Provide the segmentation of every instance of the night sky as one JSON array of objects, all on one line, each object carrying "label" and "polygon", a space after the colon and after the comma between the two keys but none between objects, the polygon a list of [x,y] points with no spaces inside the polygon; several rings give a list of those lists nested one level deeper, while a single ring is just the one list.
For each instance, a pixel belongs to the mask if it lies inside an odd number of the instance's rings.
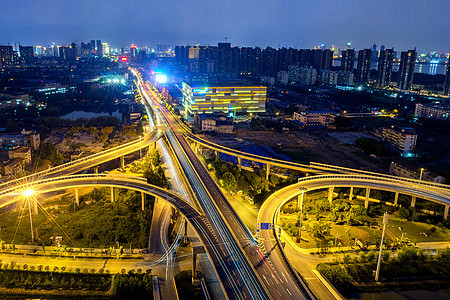
[{"label": "night sky", "polygon": [[343,48],[348,41],[357,49],[371,47],[373,43],[402,50],[416,47],[420,50],[444,52],[450,52],[450,0],[444,0],[215,0],[41,0],[0,0],[0,45],[18,41],[23,45],[46,45],[52,42],[63,44],[99,39],[109,43],[114,47],[126,46],[132,43],[153,46],[157,43],[172,45],[179,44],[184,45],[191,44],[214,45],[228,37],[231,44],[239,46],[282,46],[308,48],[323,44],[329,47],[333,44]]}]

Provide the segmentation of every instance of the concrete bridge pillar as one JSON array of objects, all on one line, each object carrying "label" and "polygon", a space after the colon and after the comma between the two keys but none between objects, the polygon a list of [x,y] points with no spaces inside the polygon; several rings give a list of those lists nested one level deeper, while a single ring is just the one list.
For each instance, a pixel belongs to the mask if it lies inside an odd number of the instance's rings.
[{"label": "concrete bridge pillar", "polygon": [[193,257],[193,266],[192,271],[193,269],[192,275],[194,279],[196,276],[196,268],[197,258],[197,254],[205,253],[205,250],[203,246],[194,246],[196,247],[192,247]]},{"label": "concrete bridge pillar", "polygon": [[449,211],[450,205],[445,205],[444,214],[444,220],[447,220]]},{"label": "concrete bridge pillar", "polygon": [[411,207],[415,207],[416,203],[416,196],[412,196],[411,203]]},{"label": "concrete bridge pillar", "polygon": [[303,204],[304,196],[304,192],[302,192],[302,193],[298,195],[297,204],[297,208],[300,209],[302,208]]},{"label": "concrete bridge pillar", "polygon": [[125,165],[124,160],[124,156],[121,156],[120,159],[121,164],[121,168],[124,169]]},{"label": "concrete bridge pillar", "polygon": [[219,153],[218,150],[215,150],[214,153],[215,153],[215,157],[218,158],[219,157]]},{"label": "concrete bridge pillar", "polygon": [[141,207],[143,211],[145,208],[145,196],[144,192],[141,192]]},{"label": "concrete bridge pillar", "polygon": [[94,166],[94,173],[97,174],[98,174],[99,168],[99,166]]},{"label": "concrete bridge pillar", "polygon": [[238,156],[238,164],[239,170],[242,170],[242,158]]},{"label": "concrete bridge pillar", "polygon": [[75,188],[75,202],[78,207],[79,204],[79,192],[78,188]]},{"label": "concrete bridge pillar", "polygon": [[331,206],[332,202],[334,189],[334,187],[329,187],[328,192],[328,200]]},{"label": "concrete bridge pillar", "polygon": [[396,192],[395,195],[394,201],[394,205],[396,205],[397,207],[398,203],[399,192]]},{"label": "concrete bridge pillar", "polygon": [[370,193],[371,189],[372,188],[368,187],[366,188],[365,203],[365,207],[367,210],[369,203]]},{"label": "concrete bridge pillar", "polygon": [[354,187],[352,186],[350,187],[349,200],[351,201],[353,199],[354,193]]},{"label": "concrete bridge pillar", "polygon": [[305,177],[309,177],[310,175],[310,173],[306,172],[305,175]]},{"label": "concrete bridge pillar", "polygon": [[114,187],[111,186],[110,189],[110,195],[111,203],[114,203],[114,195],[115,197],[114,192]]},{"label": "concrete bridge pillar", "polygon": [[266,180],[269,180],[270,175],[270,171],[271,167],[268,163],[266,166]]}]

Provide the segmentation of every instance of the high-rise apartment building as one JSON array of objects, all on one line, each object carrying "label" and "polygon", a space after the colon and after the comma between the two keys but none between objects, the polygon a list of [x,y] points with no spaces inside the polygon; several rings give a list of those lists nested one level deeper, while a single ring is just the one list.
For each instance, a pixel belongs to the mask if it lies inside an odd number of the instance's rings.
[{"label": "high-rise apartment building", "polygon": [[449,96],[450,96],[450,55],[447,63],[446,78],[444,86],[444,95]]},{"label": "high-rise apartment building", "polygon": [[0,46],[0,68],[2,68],[6,66],[12,66],[14,62],[13,59],[14,59],[13,52],[13,47],[11,46]]},{"label": "high-rise apartment building", "polygon": [[97,40],[96,43],[97,41],[96,48],[96,56],[101,57],[103,57],[103,46],[101,40]]},{"label": "high-rise apartment building", "polygon": [[313,50],[312,51],[312,66],[317,70],[327,70],[331,69],[333,56],[333,52],[329,49],[315,49]]},{"label": "high-rise apartment building", "polygon": [[356,80],[357,82],[362,84],[366,84],[369,82],[370,76],[372,57],[372,50],[370,49],[366,49],[362,50],[358,50],[358,63],[357,67]]},{"label": "high-rise apartment building", "polygon": [[349,49],[342,51],[341,66],[342,71],[347,72],[353,72],[354,70],[355,54],[355,50],[353,49]]},{"label": "high-rise apartment building", "polygon": [[410,89],[413,81],[414,71],[415,67],[415,63],[417,56],[417,54],[415,50],[410,50],[402,52],[401,53],[401,58],[399,70],[398,75],[398,82],[397,87],[401,89],[402,90],[406,90]]},{"label": "high-rise apartment building", "polygon": [[28,64],[34,61],[34,51],[33,46],[19,46],[20,58],[21,63]]},{"label": "high-rise apartment building", "polygon": [[378,87],[382,87],[389,86],[391,82],[392,73],[394,56],[394,49],[387,49],[380,51],[380,52],[378,64],[377,85]]},{"label": "high-rise apartment building", "polygon": [[217,71],[220,73],[227,73],[231,72],[232,51],[231,44],[232,43],[218,43],[217,56]]}]

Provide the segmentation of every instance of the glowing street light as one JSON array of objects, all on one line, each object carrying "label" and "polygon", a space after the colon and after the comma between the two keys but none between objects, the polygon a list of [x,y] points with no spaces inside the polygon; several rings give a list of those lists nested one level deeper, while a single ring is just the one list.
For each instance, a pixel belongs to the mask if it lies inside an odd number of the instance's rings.
[{"label": "glowing street light", "polygon": [[420,170],[420,175],[419,180],[422,180],[423,175],[423,171],[426,169],[422,168]]},{"label": "glowing street light", "polygon": [[34,190],[32,189],[27,189],[22,192],[22,194],[27,198],[28,202],[29,213],[30,221],[30,225],[32,242],[34,242],[34,233],[33,226],[31,209],[31,205],[32,197],[30,197],[34,194]]},{"label": "glowing street light", "polygon": [[30,189],[26,189],[28,190],[24,190],[22,193],[24,196],[29,197],[33,195],[34,194],[34,190]]}]

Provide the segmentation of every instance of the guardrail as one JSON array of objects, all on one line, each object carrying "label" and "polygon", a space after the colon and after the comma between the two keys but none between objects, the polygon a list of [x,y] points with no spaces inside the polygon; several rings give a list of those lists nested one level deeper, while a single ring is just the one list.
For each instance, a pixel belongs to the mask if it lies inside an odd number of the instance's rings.
[{"label": "guardrail", "polygon": [[83,163],[87,161],[95,159],[102,156],[110,154],[114,152],[122,150],[126,148],[138,145],[142,143],[147,142],[158,134],[154,131],[148,136],[141,140],[136,140],[99,152],[67,163],[42,171],[19,178],[0,184],[0,190],[7,188],[13,185],[19,185],[23,184],[28,183],[38,178],[39,179],[48,174],[50,174],[70,167],[76,165]]},{"label": "guardrail", "polygon": [[[39,180],[38,185],[42,185],[47,184],[58,181],[65,180],[70,180],[91,179],[100,179],[104,178],[115,179],[121,179],[121,180],[125,179],[128,181],[147,182],[146,178],[134,176],[115,174],[80,174],[78,175],[72,175],[60,177],[51,178]],[[21,190],[24,186],[25,189],[32,187],[29,183],[23,183],[23,184],[6,189],[0,190],[0,197],[10,194],[16,195],[21,193],[17,193],[17,190]]]},{"label": "guardrail", "polygon": [[317,169],[324,169],[336,171],[346,173],[351,173],[362,174],[380,178],[388,178],[400,181],[413,183],[432,187],[446,190],[450,191],[450,185],[442,184],[426,181],[414,179],[399,177],[391,175],[372,172],[324,164],[320,163],[310,162],[310,165],[307,165],[291,162],[270,158],[265,157],[228,148],[224,146],[204,140],[204,139],[194,136],[191,134],[186,134],[186,137],[207,147],[215,148],[219,151],[223,151],[225,153],[230,153],[230,155],[234,155],[252,158],[259,160],[267,164],[280,164],[284,168],[296,167],[304,169],[307,168],[311,169],[313,171],[317,171]]},{"label": "guardrail", "polygon": [[[429,185],[423,185],[423,182],[418,182],[414,180],[409,181],[396,178],[385,178],[376,176],[362,175],[358,175],[321,175],[299,178],[298,183],[315,180],[328,179],[351,179],[372,181],[373,182],[378,183],[382,182],[392,184],[399,186],[405,186],[405,183],[410,183],[410,187],[421,189],[428,189],[425,191],[431,195],[446,198],[450,198],[450,194],[446,193],[441,193],[444,192],[440,189],[429,189]],[[328,185],[332,185],[331,181]],[[447,190],[444,191],[447,192]]]},{"label": "guardrail", "polygon": [[388,178],[414,183],[430,186],[443,189],[450,190],[450,185],[442,184],[426,181],[415,179],[413,179],[386,174],[377,173],[368,171],[352,169],[348,168],[331,165],[324,164],[320,163],[310,162],[310,165],[323,168],[335,170],[345,172],[363,174],[377,177]]}]

